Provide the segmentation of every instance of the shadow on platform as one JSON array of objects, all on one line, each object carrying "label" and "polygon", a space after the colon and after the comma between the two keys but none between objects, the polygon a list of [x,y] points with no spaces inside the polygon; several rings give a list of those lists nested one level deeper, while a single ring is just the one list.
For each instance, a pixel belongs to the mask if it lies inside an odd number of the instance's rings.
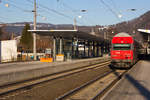
[{"label": "shadow on platform", "polygon": [[139,57],[138,58],[141,60],[150,60],[150,55],[148,55],[144,54],[146,55],[142,54],[137,56]]},{"label": "shadow on platform", "polygon": [[[128,82],[131,83],[132,86],[134,86],[145,99],[146,100],[150,100],[150,91],[140,83],[145,81],[139,80],[134,79],[131,75],[127,74],[125,74],[124,78],[125,76],[125,80],[126,78]],[[110,69],[111,68],[116,76],[118,76],[118,78],[119,78],[123,77],[119,75],[116,71],[117,70],[113,68],[112,69],[110,65]],[[125,91],[124,94],[126,94]],[[130,93],[133,94],[135,93]]]},{"label": "shadow on platform", "polygon": [[150,91],[136,80],[131,76],[128,74],[126,74],[125,77],[136,89],[140,92],[140,94],[144,96],[146,100],[150,100]]}]

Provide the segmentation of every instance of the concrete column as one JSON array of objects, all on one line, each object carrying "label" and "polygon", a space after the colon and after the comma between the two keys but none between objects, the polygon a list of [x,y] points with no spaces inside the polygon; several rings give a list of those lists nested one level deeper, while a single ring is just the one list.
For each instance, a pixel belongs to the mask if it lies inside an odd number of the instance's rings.
[{"label": "concrete column", "polygon": [[95,56],[95,42],[93,40],[93,52],[92,50],[93,54],[92,52],[94,58]]},{"label": "concrete column", "polygon": [[99,47],[99,56],[102,56],[102,50],[100,44]]},{"label": "concrete column", "polygon": [[97,43],[97,56],[99,56],[99,43]]},{"label": "concrete column", "polygon": [[86,50],[85,52],[86,47],[85,44],[86,46],[86,41],[84,41],[84,58],[86,55]]},{"label": "concrete column", "polygon": [[77,41],[76,52],[76,57],[80,56],[79,55],[78,44],[79,44],[78,41],[77,39]]},{"label": "concrete column", "polygon": [[97,57],[97,43],[96,41],[94,45],[95,47],[94,51],[95,53],[95,57]]},{"label": "concrete column", "polygon": [[108,51],[110,54],[110,48],[111,50],[110,43],[112,42],[109,42],[108,47],[109,48]]},{"label": "concrete column", "polygon": [[55,61],[56,57],[56,39],[57,38],[53,37],[53,61]]},{"label": "concrete column", "polygon": [[73,59],[74,55],[74,39],[72,37],[72,53],[71,51],[72,55],[71,53]]},{"label": "concrete column", "polygon": [[101,47],[101,56],[103,56],[104,52],[104,47],[105,49],[104,44],[102,44]]},{"label": "concrete column", "polygon": [[[33,33],[33,48],[34,60],[37,60],[37,56],[36,47],[36,33]],[[34,24],[33,22],[34,26],[34,30],[36,30],[37,22],[37,13],[36,0],[34,0],[34,11],[33,9],[34,13]]]},{"label": "concrete column", "polygon": [[59,54],[62,54],[62,38],[58,39],[60,40],[59,43],[60,43],[59,46]]},{"label": "concrete column", "polygon": [[103,54],[105,54],[106,50],[105,52],[106,48],[106,45],[105,40],[102,48],[103,48]]},{"label": "concrete column", "polygon": [[90,42],[88,40],[88,58],[90,55]]},{"label": "concrete column", "polygon": [[34,60],[37,60],[37,56],[36,49],[36,33],[33,33],[33,50]]}]

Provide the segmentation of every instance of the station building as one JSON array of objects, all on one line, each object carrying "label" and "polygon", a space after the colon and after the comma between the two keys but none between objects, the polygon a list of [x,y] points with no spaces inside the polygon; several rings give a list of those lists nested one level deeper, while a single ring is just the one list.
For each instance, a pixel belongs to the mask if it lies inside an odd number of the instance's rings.
[{"label": "station building", "polygon": [[[64,56],[63,60],[73,59],[86,58],[95,57],[99,57],[109,53],[110,45],[110,41],[108,40],[106,40],[99,35],[91,34],[84,32],[76,30],[28,30],[31,32],[37,34],[41,36],[48,36],[52,37],[53,41],[52,43],[53,43],[52,53],[53,61],[57,60],[57,56],[62,55]],[[36,45],[36,44],[37,43],[33,44]]]}]

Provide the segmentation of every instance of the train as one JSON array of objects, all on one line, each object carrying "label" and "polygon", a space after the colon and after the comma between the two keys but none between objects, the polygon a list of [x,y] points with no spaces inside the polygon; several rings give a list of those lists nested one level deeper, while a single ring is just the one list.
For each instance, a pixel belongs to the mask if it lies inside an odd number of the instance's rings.
[{"label": "train", "polygon": [[111,56],[111,66],[119,68],[129,68],[133,65],[138,61],[138,55],[140,51],[139,51],[141,46],[140,45],[132,36],[127,33],[123,32],[116,34],[113,38],[111,42],[111,48],[110,52]]}]

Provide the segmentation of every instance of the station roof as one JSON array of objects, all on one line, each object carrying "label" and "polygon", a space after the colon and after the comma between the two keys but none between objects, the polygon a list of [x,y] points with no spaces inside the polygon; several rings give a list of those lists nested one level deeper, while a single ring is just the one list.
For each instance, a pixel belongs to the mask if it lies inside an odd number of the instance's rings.
[{"label": "station roof", "polygon": [[139,32],[150,33],[150,30],[146,29],[138,29]]},{"label": "station roof", "polygon": [[85,40],[92,41],[103,42],[104,40],[101,36],[97,35],[93,35],[88,33],[76,30],[27,30],[30,32],[38,34],[38,35],[47,36],[61,37],[65,39],[79,38],[77,39],[81,40]]}]

